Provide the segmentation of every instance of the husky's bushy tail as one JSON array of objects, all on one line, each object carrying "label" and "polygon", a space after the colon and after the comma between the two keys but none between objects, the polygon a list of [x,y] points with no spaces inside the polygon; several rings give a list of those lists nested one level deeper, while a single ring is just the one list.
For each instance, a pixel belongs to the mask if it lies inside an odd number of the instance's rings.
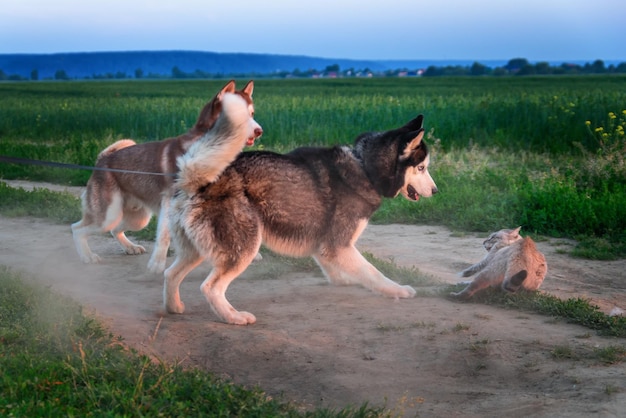
[{"label": "husky's bushy tail", "polygon": [[136,142],[130,139],[123,139],[115,142],[107,147],[98,154],[97,160],[101,159],[101,158],[109,155],[119,150],[127,147],[136,145]]},{"label": "husky's bushy tail", "polygon": [[243,149],[248,139],[254,136],[254,128],[256,124],[250,115],[246,101],[238,95],[227,93],[222,97],[222,111],[214,127],[210,130],[198,141],[191,146],[188,151],[177,159],[179,175],[176,185],[189,195],[196,193],[198,189],[207,184],[215,181],[218,177]]}]

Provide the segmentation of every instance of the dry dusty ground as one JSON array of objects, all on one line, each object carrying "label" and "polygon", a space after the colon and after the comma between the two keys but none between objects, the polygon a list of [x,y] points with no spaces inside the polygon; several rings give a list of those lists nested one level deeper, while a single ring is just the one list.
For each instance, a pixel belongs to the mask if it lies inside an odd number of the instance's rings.
[{"label": "dry dusty ground", "polygon": [[[258,385],[272,396],[294,401],[305,407],[359,405],[366,401],[377,406],[383,404],[404,416],[441,417],[553,417],[624,416],[626,412],[626,364],[605,365],[592,358],[593,350],[611,345],[625,345],[624,339],[600,337],[588,329],[542,316],[477,304],[459,303],[439,297],[420,296],[410,300],[393,301],[357,287],[330,286],[319,273],[305,273],[278,267],[269,258],[250,267],[229,289],[229,298],[235,307],[255,313],[258,323],[246,327],[232,326],[217,322],[198,289],[210,266],[202,265],[180,287],[186,307],[185,315],[168,315],[162,311],[162,277],[147,272],[148,255],[125,256],[110,236],[94,236],[90,241],[93,249],[105,259],[101,265],[82,265],[74,249],[69,225],[59,225],[36,219],[0,218],[0,264],[7,265],[59,293],[71,296],[104,321],[114,334],[122,336],[127,344],[156,358],[202,368],[248,386]],[[415,266],[445,284],[457,282],[456,272],[483,257],[482,236],[456,236],[445,228],[432,226],[370,225],[357,244],[360,249],[405,267]],[[616,309],[626,310],[626,261],[600,262],[574,259],[560,253],[566,241],[551,239],[538,244],[548,259],[549,271],[542,290],[563,297],[589,298],[606,312]],[[555,359],[551,351],[566,346],[579,355],[577,359]],[[143,243],[150,251],[152,243]]]}]

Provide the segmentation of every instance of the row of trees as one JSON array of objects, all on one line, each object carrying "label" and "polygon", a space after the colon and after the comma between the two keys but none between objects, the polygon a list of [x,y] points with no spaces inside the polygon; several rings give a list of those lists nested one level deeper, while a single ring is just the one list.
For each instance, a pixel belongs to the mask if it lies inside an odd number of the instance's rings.
[{"label": "row of trees", "polygon": [[[276,78],[324,78],[347,77],[388,77],[421,76],[429,77],[440,76],[505,76],[585,74],[601,74],[626,73],[626,61],[616,65],[611,64],[607,67],[603,61],[599,60],[582,65],[565,63],[554,67],[547,62],[538,62],[532,65],[527,59],[521,58],[510,59],[505,66],[492,68],[475,61],[471,66],[430,66],[425,69],[399,69],[383,71],[373,71],[368,68],[356,70],[352,68],[341,70],[338,64],[328,66],[323,70],[310,69],[305,71],[298,70],[277,72],[269,74],[242,73],[234,74],[211,73],[197,69],[192,72],[188,73],[175,66],[169,74],[156,74],[150,73],[146,75],[142,69],[135,69],[133,77],[122,71],[114,73],[96,74],[85,78],[96,79],[126,79],[130,78],[141,79],[145,78],[154,79],[199,79],[233,77]],[[24,81],[29,80],[35,81],[40,79],[38,69],[31,70],[30,79],[16,74],[8,75],[0,69],[0,80]],[[58,80],[70,80],[71,78],[65,70],[57,70],[51,79]]]},{"label": "row of trees", "polygon": [[491,68],[476,62],[469,67],[455,66],[438,67],[430,66],[424,71],[423,76],[451,76],[460,75],[481,76],[492,75],[496,76],[513,75],[523,76],[524,75],[552,75],[575,74],[595,74],[618,73],[626,73],[626,62],[621,63],[616,66],[612,64],[607,67],[602,60],[597,60],[592,63],[588,63],[581,65],[566,63],[556,66],[552,66],[547,62],[539,62],[532,64],[527,60],[523,58],[511,59],[504,67]]}]

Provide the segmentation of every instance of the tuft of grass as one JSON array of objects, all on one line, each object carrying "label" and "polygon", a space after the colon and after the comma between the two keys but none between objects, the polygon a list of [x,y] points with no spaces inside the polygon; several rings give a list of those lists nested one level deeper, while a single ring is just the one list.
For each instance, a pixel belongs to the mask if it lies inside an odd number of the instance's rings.
[{"label": "tuft of grass", "polygon": [[623,362],[626,358],[626,347],[622,346],[615,345],[611,345],[603,348],[594,348],[594,357],[601,362],[608,365],[613,364],[617,364]]},{"label": "tuft of grass", "polygon": [[457,333],[462,331],[466,331],[470,329],[470,326],[459,322],[460,323],[455,324],[455,325],[452,330],[453,332]]},{"label": "tuft of grass", "polygon": [[401,267],[394,263],[393,259],[387,260],[383,260],[368,252],[363,252],[362,255],[382,273],[386,276],[391,278],[395,281],[409,285],[425,287],[435,285],[440,283],[437,279],[433,277],[420,272],[418,268],[414,267]]},{"label": "tuft of grass", "polygon": [[579,358],[577,354],[568,346],[557,346],[549,352],[553,358],[560,360],[575,360]]}]

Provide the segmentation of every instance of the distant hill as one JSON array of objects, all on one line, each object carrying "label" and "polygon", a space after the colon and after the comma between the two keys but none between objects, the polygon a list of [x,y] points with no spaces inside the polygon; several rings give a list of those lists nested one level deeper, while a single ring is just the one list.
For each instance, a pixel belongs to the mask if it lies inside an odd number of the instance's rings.
[{"label": "distant hill", "polygon": [[[36,54],[0,54],[0,70],[9,75],[18,75],[28,79],[35,70],[39,79],[54,78],[57,71],[64,71],[68,78],[90,78],[107,74],[134,78],[138,70],[145,77],[152,75],[171,76],[174,68],[185,73],[192,73],[198,71],[211,74],[227,76],[234,75],[268,75],[285,72],[317,70],[322,71],[329,66],[337,65],[341,70],[352,69],[356,71],[367,69],[374,72],[383,72],[389,70],[404,69],[413,70],[424,69],[432,65],[437,66],[456,65],[469,66],[474,62],[470,60],[449,60],[445,61],[429,60],[356,60],[284,55],[240,53],[224,53],[189,51],[128,51],[124,52],[99,52]],[[485,66],[498,66],[506,64],[505,60],[481,61]]]}]

